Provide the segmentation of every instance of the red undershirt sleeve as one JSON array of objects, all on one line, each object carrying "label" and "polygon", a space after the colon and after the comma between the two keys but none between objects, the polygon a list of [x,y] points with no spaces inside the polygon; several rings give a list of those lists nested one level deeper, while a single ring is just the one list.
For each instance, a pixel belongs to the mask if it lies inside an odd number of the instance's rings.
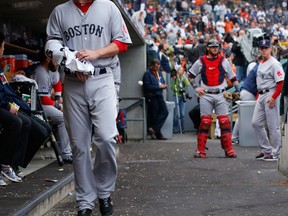
[{"label": "red undershirt sleeve", "polygon": [[277,99],[277,97],[281,94],[284,81],[281,81],[277,83],[277,86],[275,91],[273,95],[272,94],[272,98]]},{"label": "red undershirt sleeve", "polygon": [[62,90],[62,84],[61,84],[60,80],[55,84],[53,86],[55,93],[56,96],[61,96]]},{"label": "red undershirt sleeve", "polygon": [[117,40],[114,40],[113,43],[115,43],[119,49],[119,53],[124,52],[128,50],[128,44],[121,42]]},{"label": "red undershirt sleeve", "polygon": [[54,101],[48,96],[40,96],[40,100],[42,105],[50,105],[54,106]]}]

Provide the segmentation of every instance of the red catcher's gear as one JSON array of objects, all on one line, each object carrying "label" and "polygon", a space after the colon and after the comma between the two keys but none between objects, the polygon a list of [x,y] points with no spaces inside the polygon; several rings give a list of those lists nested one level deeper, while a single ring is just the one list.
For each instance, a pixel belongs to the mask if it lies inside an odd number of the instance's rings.
[{"label": "red catcher's gear", "polygon": [[212,117],[210,116],[202,116],[201,118],[200,127],[199,125],[199,130],[197,138],[197,149],[194,156],[196,157],[205,158],[206,158],[206,156],[205,149],[208,136],[208,134],[212,121]]},{"label": "red catcher's gear", "polygon": [[236,157],[236,154],[232,147],[232,138],[230,121],[227,115],[222,115],[217,117],[217,119],[218,119],[221,131],[221,145],[224,150],[227,157]]},{"label": "red catcher's gear", "polygon": [[225,70],[222,65],[224,58],[223,56],[218,55],[216,59],[211,60],[207,58],[207,55],[205,55],[199,58],[202,64],[202,67],[200,72],[203,83],[208,86],[217,86],[223,83],[223,82],[225,78],[225,74],[226,74]]}]

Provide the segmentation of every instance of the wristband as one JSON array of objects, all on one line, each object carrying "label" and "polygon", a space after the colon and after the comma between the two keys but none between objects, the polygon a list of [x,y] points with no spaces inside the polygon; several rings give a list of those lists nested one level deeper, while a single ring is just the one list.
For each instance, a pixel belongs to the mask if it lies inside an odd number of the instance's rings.
[{"label": "wristband", "polygon": [[61,96],[59,95],[55,95],[55,101],[57,101],[61,99]]},{"label": "wristband", "polygon": [[191,81],[190,83],[194,89],[198,88],[199,87],[196,83],[195,80]]}]

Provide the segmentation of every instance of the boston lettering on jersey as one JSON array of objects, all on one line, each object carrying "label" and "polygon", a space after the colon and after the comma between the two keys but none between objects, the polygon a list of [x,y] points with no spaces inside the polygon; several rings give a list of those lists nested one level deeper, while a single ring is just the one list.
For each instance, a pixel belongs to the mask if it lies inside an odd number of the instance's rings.
[{"label": "boston lettering on jersey", "polygon": [[87,35],[94,35],[100,37],[102,36],[102,34],[104,27],[102,27],[98,25],[97,26],[94,24],[85,24],[81,26],[76,26],[68,28],[68,30],[64,32],[67,41],[68,41],[72,38],[77,37],[75,36]]}]

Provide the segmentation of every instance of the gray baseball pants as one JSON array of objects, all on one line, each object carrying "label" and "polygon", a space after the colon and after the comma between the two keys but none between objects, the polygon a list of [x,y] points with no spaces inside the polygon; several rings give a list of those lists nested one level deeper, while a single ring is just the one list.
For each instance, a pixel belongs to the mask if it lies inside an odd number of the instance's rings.
[{"label": "gray baseball pants", "polygon": [[[76,77],[65,76],[64,87],[64,114],[66,127],[69,135],[73,154],[73,164],[75,179],[75,183],[76,199],[79,211],[86,208],[93,209],[95,198],[107,198],[114,191],[117,174],[117,167],[115,151],[115,146],[116,142],[114,138],[117,134],[116,121],[117,114],[116,107],[116,94],[113,76],[110,68],[108,73],[95,76],[90,78],[84,82],[79,81]],[[90,148],[91,147],[92,125],[94,126],[94,134],[92,138],[92,143],[96,145],[96,152],[94,165],[92,164]]]},{"label": "gray baseball pants", "polygon": [[47,116],[48,117],[50,118],[51,122],[56,124],[57,126],[57,131],[59,139],[60,145],[60,155],[61,155],[63,159],[65,159],[70,156],[72,155],[71,150],[70,143],[67,131],[66,130],[64,122],[63,112],[59,110],[53,106],[49,105],[42,105],[43,109],[43,110]]},{"label": "gray baseball pants", "polygon": [[[262,150],[265,154],[272,154],[273,156],[278,158],[280,154],[281,140],[280,124],[279,103],[280,97],[277,98],[275,107],[269,109],[269,105],[267,102],[271,97],[275,91],[273,91],[260,95],[259,95],[254,111],[252,121],[252,125],[254,129],[259,143]],[[269,139],[265,127],[266,122],[268,127],[269,133]]]}]

